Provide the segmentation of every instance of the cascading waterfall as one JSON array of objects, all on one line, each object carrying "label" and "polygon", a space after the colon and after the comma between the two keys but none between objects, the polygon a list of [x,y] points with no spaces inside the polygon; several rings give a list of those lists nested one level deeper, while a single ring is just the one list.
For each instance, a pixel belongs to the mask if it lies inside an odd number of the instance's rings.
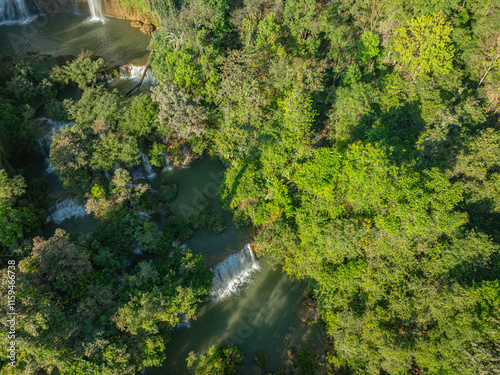
[{"label": "cascading waterfall", "polygon": [[178,327],[183,327],[190,328],[191,326],[191,320],[187,318],[186,314],[181,314],[179,317],[180,320],[177,326]]},{"label": "cascading waterfall", "polygon": [[128,169],[133,181],[148,179],[153,179],[156,175],[152,167],[146,154],[141,151],[139,151],[141,158],[141,164],[139,165],[133,166]]},{"label": "cascading waterfall", "polygon": [[142,169],[141,165],[135,165],[137,166],[129,167],[128,170],[129,172],[133,181],[143,180],[146,179],[143,168]]},{"label": "cascading waterfall", "polygon": [[259,265],[249,243],[239,252],[231,255],[227,257],[220,263],[216,267],[212,268],[214,275],[213,287],[210,293],[212,299],[221,299],[238,292],[241,285],[249,281],[250,276],[257,270],[260,269]]},{"label": "cascading waterfall", "polygon": [[99,21],[104,22],[105,18],[104,17],[102,6],[102,0],[88,0],[89,7],[91,15],[91,20],[94,21]]},{"label": "cascading waterfall", "polygon": [[36,0],[34,0],[31,7],[27,0],[0,0],[0,24],[25,23],[32,21],[34,17],[38,12],[38,4]]},{"label": "cascading waterfall", "polygon": [[[48,209],[50,214],[47,219],[47,223],[51,221],[59,224],[68,219],[73,218],[78,218],[86,216],[87,214],[85,207],[78,205],[78,203],[72,199],[60,199],[51,207]],[[54,173],[54,168],[50,166],[50,149],[53,135],[59,131],[63,127],[67,125],[72,126],[76,123],[72,122],[57,121],[47,118],[39,118],[38,120],[47,124],[50,125],[50,131],[37,139],[41,152],[46,157],[47,173]]]},{"label": "cascading waterfall", "polygon": [[79,205],[75,200],[71,199],[66,199],[58,201],[54,206],[48,209],[50,214],[47,219],[47,222],[52,221],[57,224],[59,224],[68,219],[73,218],[80,218],[86,216],[87,214],[85,207]]},{"label": "cascading waterfall", "polygon": [[166,151],[165,150],[162,154],[163,169],[163,171],[170,171],[173,169],[171,165]]},{"label": "cascading waterfall", "polygon": [[50,166],[50,148],[52,140],[53,135],[59,131],[63,127],[67,125],[72,126],[76,123],[72,122],[56,121],[48,118],[41,118],[37,119],[50,125],[50,131],[37,139],[40,149],[42,153],[45,157],[47,166],[46,171],[48,173],[52,173],[55,171],[53,167]]},{"label": "cascading waterfall", "polygon": [[[146,66],[144,65],[140,66],[131,64],[127,65],[119,67],[120,77],[123,78],[135,79],[139,80],[142,76],[143,73]],[[151,69],[151,68],[148,67],[147,72],[146,70],[145,80],[154,80],[155,78]]]},{"label": "cascading waterfall", "polygon": [[146,177],[149,179],[153,179],[156,175],[156,173],[154,172],[152,167],[146,154],[145,154],[141,151],[139,151],[141,156],[141,159],[144,170],[146,173]]}]

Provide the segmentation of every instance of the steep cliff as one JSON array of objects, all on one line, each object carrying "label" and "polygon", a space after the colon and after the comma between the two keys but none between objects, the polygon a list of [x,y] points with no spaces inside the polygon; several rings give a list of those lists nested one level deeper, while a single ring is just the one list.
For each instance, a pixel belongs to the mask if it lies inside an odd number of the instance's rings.
[{"label": "steep cliff", "polygon": [[[154,24],[156,23],[154,18],[148,9],[147,0],[102,0],[103,4],[104,16],[122,19],[127,19],[136,21],[140,21],[145,24]],[[39,3],[45,12],[50,13],[80,12],[85,13],[89,13],[89,6],[87,1],[77,0],[39,0]]]}]

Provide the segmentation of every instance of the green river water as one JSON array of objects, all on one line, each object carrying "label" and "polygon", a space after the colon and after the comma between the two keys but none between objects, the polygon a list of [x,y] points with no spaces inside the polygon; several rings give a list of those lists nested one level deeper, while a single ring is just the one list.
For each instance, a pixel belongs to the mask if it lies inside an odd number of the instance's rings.
[{"label": "green river water", "polygon": [[[187,374],[186,359],[190,351],[203,352],[212,344],[237,345],[244,353],[243,374],[256,374],[277,372],[287,359],[287,349],[299,345],[321,351],[321,332],[317,326],[308,326],[299,319],[307,308],[303,303],[308,283],[292,280],[279,270],[272,270],[264,259],[259,259],[260,267],[238,293],[220,301],[209,301],[202,306],[196,320],[191,322],[190,327],[181,327],[174,330],[171,340],[166,349],[166,360],[161,368],[149,368],[145,371],[147,375]],[[113,64],[144,63],[148,53],[146,48],[150,39],[130,26],[128,21],[110,19],[104,24],[87,22],[87,16],[64,14],[40,17],[32,24],[17,26],[0,26],[0,46],[2,53],[19,55],[29,50],[38,50],[42,53],[58,55],[76,54],[82,49],[91,49]],[[232,221],[232,214],[222,209],[217,193],[223,171],[223,164],[205,157],[189,168],[158,172],[151,184],[154,190],[162,179],[177,183],[178,193],[173,202],[174,212],[181,214],[195,205],[201,194],[208,195],[213,213],[221,216],[226,226],[225,231],[219,234],[212,233],[206,229],[196,231],[186,244],[193,252],[204,254],[209,266],[213,266],[230,254],[237,252],[251,239],[253,232],[251,228],[237,228]],[[95,228],[96,222],[90,215],[66,220],[59,224],[47,223],[44,236],[51,236],[58,227],[71,231],[89,231]],[[28,178],[42,177],[50,184],[50,193],[54,198],[65,194],[56,175],[47,173],[45,164],[41,161],[28,170]],[[268,356],[269,368],[261,371],[256,365],[254,358],[257,351],[263,352]],[[125,90],[133,84],[128,81],[117,80],[109,86]]]},{"label": "green river water", "polygon": [[121,65],[130,63],[145,64],[148,54],[147,47],[149,43],[150,37],[143,34],[136,29],[130,26],[130,21],[108,18],[104,24],[100,22],[92,22],[88,20],[88,15],[64,14],[57,14],[53,15],[42,15],[38,17],[31,23],[20,25],[0,25],[0,52],[5,55],[21,56],[29,51],[38,51],[42,54],[47,54],[57,56],[79,54],[81,50],[93,50],[97,56],[101,56],[109,63],[115,65]]}]

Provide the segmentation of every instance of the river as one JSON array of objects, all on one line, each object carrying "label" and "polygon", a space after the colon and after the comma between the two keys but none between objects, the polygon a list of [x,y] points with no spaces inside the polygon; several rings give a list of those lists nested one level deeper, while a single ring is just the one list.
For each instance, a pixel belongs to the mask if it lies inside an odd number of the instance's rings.
[{"label": "river", "polygon": [[[302,322],[300,317],[308,310],[304,303],[308,283],[290,279],[280,270],[273,270],[264,259],[258,259],[260,269],[248,277],[249,281],[241,287],[239,292],[221,300],[211,300],[203,304],[196,319],[187,326],[176,328],[166,349],[166,360],[161,368],[147,368],[146,375],[187,374],[186,359],[190,351],[205,352],[211,344],[237,345],[244,353],[243,374],[260,374],[261,370],[256,366],[255,355],[259,350],[268,356],[269,365],[265,372],[276,372],[284,365],[288,357],[287,350],[293,347],[304,346],[320,351],[322,347],[320,330],[317,325],[310,326]],[[91,49],[111,63],[121,65],[132,62],[143,64],[147,56],[149,38],[130,26],[128,21],[109,19],[104,23],[87,21],[88,16],[69,14],[40,16],[32,24],[0,26],[0,47],[3,53],[19,56],[30,50],[37,50],[44,54],[63,55],[76,55],[83,49]],[[203,254],[211,268],[228,256],[240,250],[252,239],[253,231],[250,227],[237,228],[233,222],[231,213],[222,209],[218,191],[224,169],[223,164],[206,156],[189,168],[174,168],[168,171],[156,170],[156,175],[150,182],[154,190],[163,179],[177,183],[178,193],[172,204],[173,211],[180,215],[186,207],[193,207],[203,193],[209,197],[213,213],[221,217],[226,227],[222,233],[215,234],[205,229],[197,230],[185,245],[194,252]],[[96,222],[91,216],[78,214],[80,209],[68,203],[61,203],[62,208],[70,214],[67,219],[53,221],[47,224],[44,231],[46,237],[51,236],[58,226],[70,232],[94,230]],[[64,192],[57,176],[51,173],[44,161],[28,170],[28,178],[42,177],[49,183],[51,195],[55,198],[64,197]],[[133,84],[115,82],[109,86],[125,90]]]}]

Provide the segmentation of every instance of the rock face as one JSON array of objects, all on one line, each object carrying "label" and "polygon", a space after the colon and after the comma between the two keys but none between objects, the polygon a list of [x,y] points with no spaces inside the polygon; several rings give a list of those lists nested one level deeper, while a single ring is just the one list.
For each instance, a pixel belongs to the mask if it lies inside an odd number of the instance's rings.
[{"label": "rock face", "polygon": [[[131,10],[119,4],[118,0],[102,0],[104,16],[122,19],[127,19],[137,21],[142,23],[138,26],[131,25],[137,27],[141,27],[145,24],[151,24],[155,21],[150,13],[143,14],[138,10]],[[43,11],[50,13],[62,13],[79,11],[77,12],[89,13],[89,6],[87,0],[77,0],[73,1],[67,0],[39,0],[39,3]],[[155,29],[153,25],[153,31]]]},{"label": "rock face", "polygon": [[319,318],[320,318],[320,314],[318,312],[318,308],[317,304],[312,298],[308,297],[303,303],[304,305],[308,306],[308,308],[301,317],[301,321],[305,323],[310,323],[308,324],[316,323]]},{"label": "rock face", "polygon": [[148,35],[152,34],[155,30],[155,26],[154,25],[150,23],[145,23],[140,29],[140,31],[147,35]]}]

